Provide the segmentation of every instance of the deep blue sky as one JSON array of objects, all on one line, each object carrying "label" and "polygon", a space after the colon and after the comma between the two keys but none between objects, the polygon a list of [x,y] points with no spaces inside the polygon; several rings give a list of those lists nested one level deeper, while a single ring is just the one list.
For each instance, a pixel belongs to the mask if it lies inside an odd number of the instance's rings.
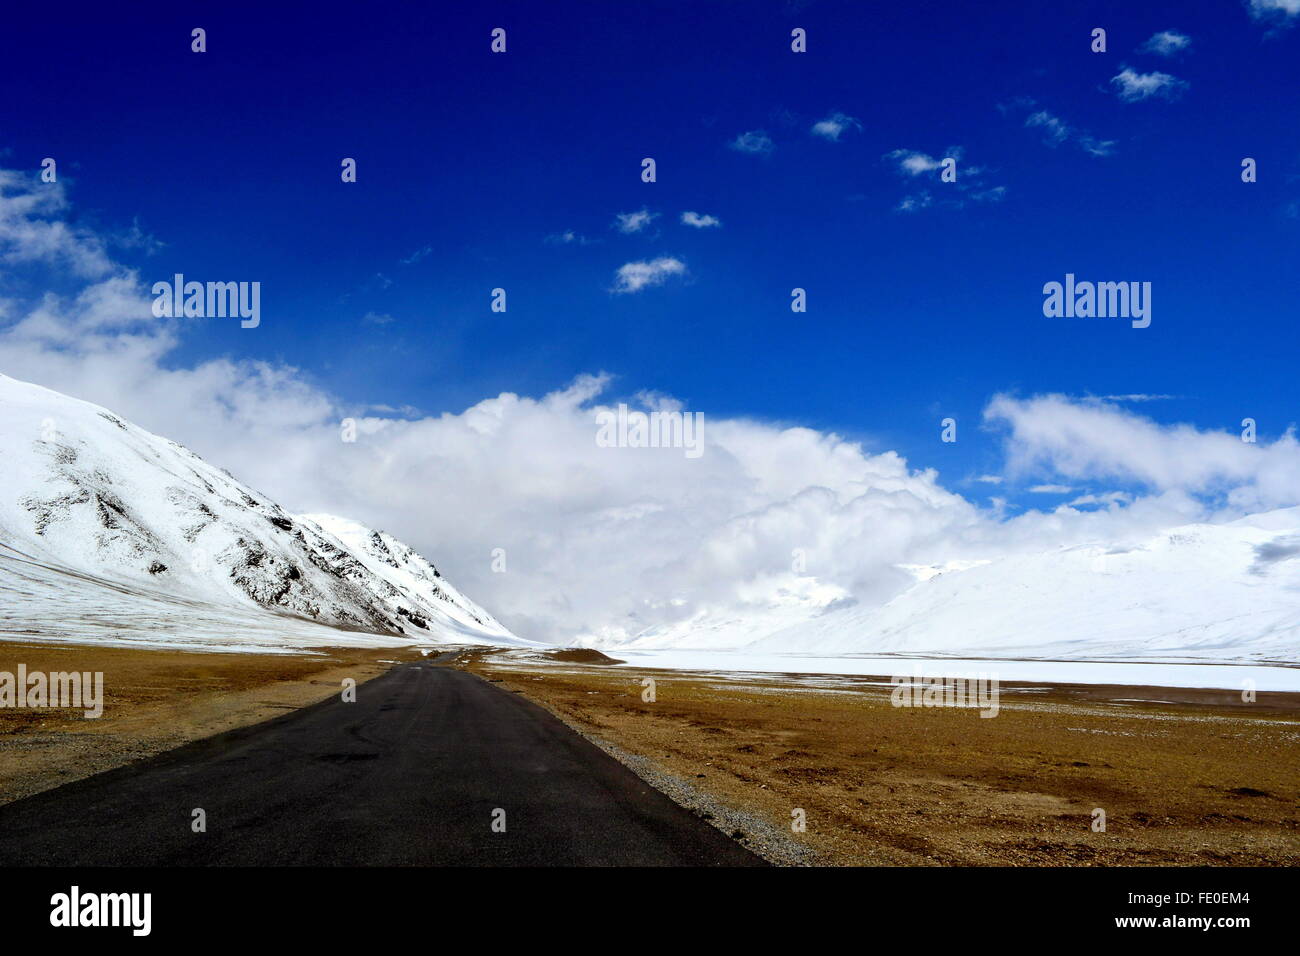
[{"label": "deep blue sky", "polygon": [[[747,414],[837,431],[941,470],[949,482],[994,467],[998,441],[973,427],[993,392],[1168,393],[1179,398],[1140,406],[1156,419],[1232,429],[1248,414],[1272,437],[1300,417],[1295,368],[1300,296],[1300,31],[1254,21],[1244,3],[913,3],[528,3],[312,5],[276,13],[240,4],[126,5],[91,13],[16,5],[0,38],[2,166],[35,170],[44,156],[56,157],[79,219],[111,233],[137,224],[164,246],[117,252],[149,282],[171,276],[263,282],[263,323],[255,332],[221,319],[201,322],[172,361],[182,365],[216,355],[289,361],[348,401],[453,411],[503,390],[541,395],[583,372],[611,371],[620,395],[653,388],[711,415]],[[1045,319],[1041,286],[1069,272],[1088,279],[1153,282],[1153,325],[1136,331],[1124,320]],[[905,180],[885,154],[903,147],[939,156],[956,144],[1004,199],[899,213],[900,199],[925,187],[939,200],[954,194],[934,178]],[[609,293],[620,264],[668,255],[685,261],[690,275],[630,296]],[[1109,80],[1123,68],[1166,72],[1189,84],[1181,98],[1122,103]],[[1025,126],[1024,98],[1098,140],[1114,140],[1113,155],[1098,157]],[[1153,33],[1169,28],[1192,37],[1191,50],[1171,60],[1136,51]],[[810,135],[810,125],[838,110],[862,123],[834,143]],[[662,215],[646,232],[626,237],[610,228],[615,215],[645,207]],[[770,155],[743,155],[727,143],[759,128],[776,144]],[[683,209],[720,217],[722,229],[692,230],[677,221]],[[940,444],[938,419],[951,414],[964,426],[957,446]],[[359,183],[340,183],[341,157],[358,159]],[[792,27],[808,29],[809,53],[789,52]],[[790,313],[793,286],[808,289],[809,313]],[[1090,30],[1107,28],[1109,53],[1090,53]],[[1240,182],[1242,157],[1258,159],[1260,182]],[[489,53],[489,32],[507,28],[508,53]],[[658,183],[640,182],[641,157],[658,160]],[[208,53],[190,53],[190,29],[207,29]],[[509,312],[491,313],[489,291],[507,288]],[[569,229],[593,241],[586,245],[545,242]],[[362,321],[370,311],[394,317],[384,326]]]}]

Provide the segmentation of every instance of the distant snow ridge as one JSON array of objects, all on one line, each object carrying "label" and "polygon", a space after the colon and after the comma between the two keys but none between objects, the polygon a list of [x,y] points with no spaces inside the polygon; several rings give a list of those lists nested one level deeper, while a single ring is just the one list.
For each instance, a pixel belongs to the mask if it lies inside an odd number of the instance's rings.
[{"label": "distant snow ridge", "polygon": [[[0,636],[10,636],[25,604],[29,612],[44,601],[42,614],[58,616],[56,595],[45,592],[75,579],[81,595],[90,579],[104,584],[105,600],[130,603],[129,595],[205,609],[208,619],[222,607],[247,610],[250,605],[335,628],[405,638],[398,643],[431,642],[516,644],[524,643],[448,583],[431,563],[388,534],[328,515],[294,516],[178,444],[147,432],[94,405],[0,375],[0,545]],[[27,621],[26,634],[57,622]],[[311,639],[329,644],[324,629]],[[142,634],[123,635],[125,642],[145,639]],[[167,618],[181,627],[184,614]]]},{"label": "distant snow ridge", "polygon": [[930,566],[907,565],[916,582],[882,606],[841,599],[818,603],[805,598],[755,607],[741,613],[707,611],[677,624],[649,629],[621,640],[589,639],[584,643],[612,651],[716,650],[736,652],[739,667],[747,656],[798,655],[807,657],[902,656],[1089,661],[1300,662],[1300,508],[1286,508],[1219,524],[1201,523],[1170,528],[1130,544],[1097,543]]},{"label": "distant snow ridge", "polygon": [[1130,546],[1088,545],[1014,556],[923,579],[880,608],[848,607],[775,631],[747,649],[757,652],[792,652],[832,656],[873,653],[950,655],[1071,660],[1186,660],[1228,662],[1300,662],[1300,507],[1257,514],[1225,524],[1194,524],[1170,528]]}]

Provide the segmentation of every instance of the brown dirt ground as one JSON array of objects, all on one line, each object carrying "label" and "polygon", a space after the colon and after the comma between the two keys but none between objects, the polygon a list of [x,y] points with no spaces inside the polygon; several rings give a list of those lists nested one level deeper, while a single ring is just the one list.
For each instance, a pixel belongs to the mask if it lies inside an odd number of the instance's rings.
[{"label": "brown dirt ground", "polygon": [[87,671],[104,673],[104,708],[102,718],[86,719],[80,710],[42,709],[0,709],[0,803],[4,803],[165,751],[198,739],[271,718],[338,693],[346,676],[360,683],[385,671],[390,665],[377,662],[418,658],[418,652],[401,649],[320,649],[308,655],[229,654],[116,648],[81,645],[48,645],[0,642],[0,671],[16,673],[20,662],[30,671]]},{"label": "brown dirt ground", "polygon": [[[990,720],[962,708],[893,708],[888,687],[870,686],[860,678],[731,677],[515,660],[489,653],[463,656],[460,664],[527,696],[576,728],[638,756],[720,802],[790,831],[794,808],[806,811],[807,831],[790,835],[814,850],[816,863],[836,865],[1298,865],[1300,859],[1300,694],[1260,694],[1258,702],[1243,705],[1237,692],[1070,685],[1002,686],[1001,713]],[[642,677],[656,680],[656,703],[642,702]],[[1106,832],[1091,830],[1093,808],[1105,809]]]}]

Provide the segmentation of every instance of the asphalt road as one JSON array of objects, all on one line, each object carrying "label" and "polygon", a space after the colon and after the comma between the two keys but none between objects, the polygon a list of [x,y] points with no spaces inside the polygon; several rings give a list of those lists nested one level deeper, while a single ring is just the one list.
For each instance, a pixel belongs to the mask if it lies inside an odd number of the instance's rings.
[{"label": "asphalt road", "polygon": [[[261,724],[230,732],[0,807],[0,865],[761,865],[759,858],[673,802],[541,708],[467,672],[423,662],[403,665],[357,688],[357,702],[345,703],[336,697]],[[206,812],[206,832],[194,833],[192,811],[199,807]],[[493,832],[494,810],[504,810],[505,832]]]}]

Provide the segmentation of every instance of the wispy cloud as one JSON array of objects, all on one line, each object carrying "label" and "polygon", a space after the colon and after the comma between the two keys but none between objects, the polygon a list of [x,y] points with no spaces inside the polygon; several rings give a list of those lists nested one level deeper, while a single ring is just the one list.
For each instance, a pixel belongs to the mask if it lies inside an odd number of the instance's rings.
[{"label": "wispy cloud", "polygon": [[427,245],[416,251],[409,256],[400,260],[402,264],[412,264],[430,255],[433,252],[431,246]]},{"label": "wispy cloud", "polygon": [[1191,42],[1191,37],[1173,30],[1166,30],[1154,34],[1140,49],[1141,51],[1165,57],[1171,57],[1189,49]]},{"label": "wispy cloud", "polygon": [[668,277],[686,274],[686,266],[681,260],[671,257],[660,257],[652,260],[628,262],[617,269],[615,285],[612,291],[618,294],[636,293],[648,287],[662,285]]},{"label": "wispy cloud", "polygon": [[681,222],[686,225],[697,228],[721,227],[721,221],[715,216],[708,214],[702,214],[692,211],[686,211],[681,214]]},{"label": "wispy cloud", "polygon": [[756,130],[742,133],[729,144],[731,148],[740,152],[751,154],[770,154],[774,148],[774,144],[765,131]]},{"label": "wispy cloud", "polygon": [[922,191],[906,196],[895,207],[896,211],[903,212],[914,212],[933,206],[933,197],[927,189]]},{"label": "wispy cloud", "polygon": [[1006,193],[1006,186],[990,186],[986,181],[987,168],[963,162],[964,150],[960,145],[947,148],[938,158],[920,150],[899,148],[884,155],[883,159],[894,163],[899,174],[908,180],[937,173],[944,167],[945,160],[950,159],[956,162],[956,180],[935,187],[938,192],[923,188],[904,197],[894,208],[899,212],[915,212],[939,205],[960,208],[969,200],[976,202],[994,202],[1002,200]]},{"label": "wispy cloud", "polygon": [[566,230],[562,232],[545,236],[544,242],[550,245],[578,245],[583,246],[591,244],[597,241],[588,238],[572,230]]},{"label": "wispy cloud", "polygon": [[826,118],[815,123],[811,128],[810,132],[814,135],[834,142],[838,142],[842,134],[851,129],[862,129],[862,125],[858,119],[836,111]]},{"label": "wispy cloud", "polygon": [[103,239],[82,226],[61,219],[68,206],[63,184],[37,184],[34,179],[16,171],[0,170],[0,261],[7,265],[37,263],[53,266],[69,266],[79,276],[87,278],[100,277],[118,269],[110,258]]},{"label": "wispy cloud", "polygon": [[1042,484],[1033,486],[1028,489],[1030,493],[1039,494],[1050,494],[1061,495],[1068,494],[1074,491],[1072,487],[1060,484]]},{"label": "wispy cloud", "polygon": [[392,315],[385,313],[378,313],[373,311],[369,311],[363,316],[362,320],[364,323],[376,325],[385,325],[390,324],[395,321]]},{"label": "wispy cloud", "polygon": [[1128,394],[1117,394],[1100,396],[1100,400],[1118,402],[1147,402],[1168,400],[1172,400],[1178,398],[1178,396],[1167,394],[1137,393],[1132,393]]},{"label": "wispy cloud", "polygon": [[141,228],[138,217],[134,217],[130,229],[114,232],[107,237],[107,242],[118,248],[143,251],[147,255],[151,256],[166,247],[166,244]]},{"label": "wispy cloud", "polygon": [[1188,86],[1187,82],[1166,73],[1155,71],[1148,73],[1139,73],[1128,67],[1124,67],[1110,82],[1116,87],[1117,94],[1123,102],[1137,102],[1154,97],[1172,100],[1178,98]]},{"label": "wispy cloud", "polygon": [[647,208],[643,208],[634,212],[617,214],[614,226],[621,234],[633,234],[641,231],[657,218],[660,214],[650,212]]},{"label": "wispy cloud", "polygon": [[1068,506],[1072,508],[1097,507],[1115,508],[1132,502],[1133,496],[1127,493],[1119,491],[1112,491],[1099,494],[1085,494],[1075,498],[1068,502]]},{"label": "wispy cloud", "polygon": [[895,160],[901,172],[914,176],[939,169],[942,164],[942,159],[936,158],[922,152],[906,149],[897,149],[887,154],[885,158]]},{"label": "wispy cloud", "polygon": [[1088,132],[1073,126],[1060,117],[1045,109],[1034,110],[1035,102],[1031,99],[1024,99],[1008,106],[999,106],[1000,111],[1010,112],[1019,107],[1031,110],[1024,123],[1024,127],[1038,130],[1044,135],[1044,144],[1054,148],[1063,144],[1072,143],[1092,156],[1107,157],[1113,154],[1116,141],[1099,139]]}]

